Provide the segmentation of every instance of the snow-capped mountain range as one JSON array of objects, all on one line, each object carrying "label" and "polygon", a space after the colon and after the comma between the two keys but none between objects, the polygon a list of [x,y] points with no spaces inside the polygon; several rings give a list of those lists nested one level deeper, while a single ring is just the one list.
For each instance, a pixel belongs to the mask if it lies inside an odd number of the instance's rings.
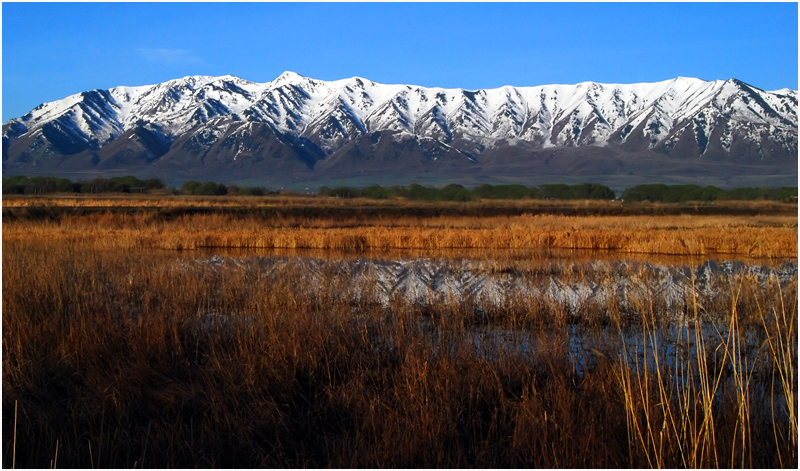
[{"label": "snow-capped mountain range", "polygon": [[[473,174],[502,179],[505,171],[511,182],[529,164],[530,175],[543,164],[570,173],[569,167],[580,167],[580,153],[595,173],[603,174],[638,168],[635,162],[669,161],[723,162],[734,165],[780,167],[797,168],[797,91],[791,90],[764,91],[734,79],[711,81],[681,77],[657,83],[552,85],[472,90],[381,84],[360,77],[324,82],[287,71],[271,82],[255,83],[232,76],[190,76],[154,85],[87,91],[39,106],[24,116],[3,124],[3,172],[25,173],[93,170],[237,178],[287,180],[320,180],[326,173],[334,178],[379,177],[387,171],[396,173]],[[608,158],[608,173],[602,169],[604,160]]]}]

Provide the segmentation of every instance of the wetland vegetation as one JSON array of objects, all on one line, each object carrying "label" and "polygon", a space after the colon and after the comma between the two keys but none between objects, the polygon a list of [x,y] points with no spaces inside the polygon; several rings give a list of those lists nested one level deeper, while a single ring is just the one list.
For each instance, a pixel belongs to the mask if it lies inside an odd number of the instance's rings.
[{"label": "wetland vegetation", "polygon": [[240,198],[144,197],[5,198],[3,204],[3,467],[768,467],[797,468],[797,204],[780,202],[622,203],[611,201],[475,201],[464,203],[273,196]]}]

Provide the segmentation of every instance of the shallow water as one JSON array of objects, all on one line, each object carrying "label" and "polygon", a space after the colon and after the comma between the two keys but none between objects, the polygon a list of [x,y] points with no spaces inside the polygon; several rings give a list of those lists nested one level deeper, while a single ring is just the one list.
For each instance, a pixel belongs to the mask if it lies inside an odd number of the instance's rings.
[{"label": "shallow water", "polygon": [[[398,298],[410,304],[423,307],[435,303],[459,303],[477,312],[506,309],[520,303],[528,305],[546,305],[570,317],[560,337],[575,369],[579,372],[592,365],[601,350],[616,352],[626,356],[628,362],[654,365],[653,348],[660,352],[662,366],[674,369],[684,360],[696,364],[695,328],[699,328],[707,347],[718,347],[727,339],[730,315],[730,298],[737,283],[746,280],[758,289],[765,289],[769,283],[783,287],[797,281],[797,265],[794,260],[768,261],[706,259],[689,264],[663,258],[653,261],[630,257],[574,259],[567,253],[534,254],[509,251],[505,253],[470,258],[405,256],[393,258],[343,255],[325,257],[282,253],[258,254],[241,251],[234,255],[210,254],[181,262],[186,269],[240,270],[259,276],[267,283],[290,271],[300,278],[297,289],[312,294],[327,290],[335,280],[337,289],[354,301],[378,302],[387,307]],[[473,348],[479,356],[499,358],[510,355],[534,356],[544,342],[552,349],[554,331],[511,330],[487,322],[463,333],[463,337],[445,349]],[[653,322],[648,334],[637,327],[586,326],[581,319],[588,312],[638,312],[649,310],[657,314],[658,322]],[[746,330],[738,341],[745,353],[744,364],[753,369],[764,339]],[[441,333],[423,319],[420,327],[430,342],[437,344]],[[224,321],[220,313],[209,313],[205,324],[215,326]]]},{"label": "shallow water", "polygon": [[580,315],[581,311],[591,304],[607,305],[612,302],[622,310],[637,309],[647,299],[658,299],[661,314],[676,319],[687,312],[696,300],[702,305],[711,305],[717,296],[731,289],[731,280],[747,278],[761,285],[772,279],[784,285],[797,277],[797,266],[794,261],[766,264],[755,264],[742,261],[708,260],[696,265],[679,265],[627,259],[619,260],[594,259],[584,262],[562,259],[540,260],[497,260],[481,258],[398,258],[394,259],[362,257],[326,258],[303,256],[224,256],[217,254],[210,257],[193,259],[187,266],[256,271],[265,278],[287,269],[297,270],[303,278],[302,289],[317,290],[330,281],[332,273],[344,278],[351,297],[357,300],[369,295],[385,305],[397,296],[416,304],[468,300],[478,306],[501,307],[517,299],[539,298],[550,304],[560,306],[571,315]]},{"label": "shallow water", "polygon": [[[771,408],[775,414],[789,414],[781,388],[761,325],[732,329],[730,310],[736,287],[746,282],[756,292],[797,286],[797,260],[767,260],[710,258],[615,256],[593,257],[585,253],[575,258],[573,251],[558,253],[500,251],[456,258],[455,253],[334,254],[291,251],[263,253],[236,251],[223,254],[216,251],[178,262],[187,270],[242,271],[270,284],[288,273],[298,281],[296,289],[310,296],[332,290],[353,301],[354,316],[359,317],[358,305],[378,302],[390,311],[398,300],[423,311],[427,305],[459,305],[482,320],[456,329],[420,315],[411,330],[437,355],[465,355],[491,362],[520,362],[535,367],[566,368],[579,380],[603,361],[615,368],[625,363],[636,376],[659,370],[671,392],[679,395],[702,388],[700,364],[708,365],[708,374],[719,380],[713,394],[715,398],[736,389],[736,372],[746,374],[748,400],[754,408]],[[515,328],[492,320],[492,315],[520,304],[524,309],[545,305],[545,315],[561,314],[563,320],[535,328],[524,325]],[[209,312],[201,316],[199,328],[220,331],[250,319]],[[377,352],[399,348],[390,334],[377,328],[373,344]],[[640,320],[630,323],[608,322],[609,312],[636,313]],[[797,347],[791,353],[793,365],[797,365]],[[596,321],[584,322],[584,317],[591,312]]]}]

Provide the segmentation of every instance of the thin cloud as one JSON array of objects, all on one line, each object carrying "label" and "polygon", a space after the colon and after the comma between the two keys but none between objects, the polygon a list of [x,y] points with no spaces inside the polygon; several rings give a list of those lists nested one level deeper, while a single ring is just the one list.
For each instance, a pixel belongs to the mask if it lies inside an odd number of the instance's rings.
[{"label": "thin cloud", "polygon": [[195,54],[194,51],[185,49],[155,48],[138,48],[137,52],[143,59],[149,62],[172,65],[186,65],[201,64],[205,62],[202,58]]}]

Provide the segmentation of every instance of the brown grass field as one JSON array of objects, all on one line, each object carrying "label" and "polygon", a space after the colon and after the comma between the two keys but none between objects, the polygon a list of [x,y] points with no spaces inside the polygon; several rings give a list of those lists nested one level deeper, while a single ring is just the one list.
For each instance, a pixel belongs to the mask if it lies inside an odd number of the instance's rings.
[{"label": "brown grass field", "polygon": [[[537,279],[613,284],[613,276],[584,269],[595,256],[646,259],[675,255],[703,261],[714,255],[772,265],[797,256],[797,204],[731,203],[703,209],[692,205],[626,205],[592,202],[476,202],[467,204],[352,201],[316,198],[117,198],[3,199],[3,467],[516,467],[539,468],[653,467],[797,467],[797,276],[786,283],[740,275],[710,303],[687,291],[681,333],[662,312],[663,301],[647,287],[658,280],[635,278],[642,294],[634,308],[622,308],[614,299],[589,304],[581,313],[568,313],[563,305],[534,297],[514,298],[490,309],[471,299],[446,299],[421,305],[397,297],[383,304],[368,289],[355,298],[349,274],[328,270],[314,287],[300,268],[289,266],[272,273],[195,263],[210,253],[307,253],[346,258],[401,250],[447,258],[467,255],[495,259],[499,270],[514,267]],[[498,335],[510,341],[536,337],[536,350],[503,349],[485,339]],[[593,339],[592,348],[579,368],[571,357],[569,344],[576,337]]]},{"label": "brown grass field", "polygon": [[127,249],[135,248],[176,250],[205,248],[329,249],[353,251],[403,249],[568,249],[599,250],[627,253],[689,255],[732,254],[756,257],[797,257],[797,205],[771,202],[734,202],[703,206],[647,204],[625,206],[615,202],[551,202],[531,201],[444,203],[350,201],[330,198],[156,198],[134,197],[113,199],[63,198],[3,200],[4,242],[22,238],[41,237],[108,248]]}]

